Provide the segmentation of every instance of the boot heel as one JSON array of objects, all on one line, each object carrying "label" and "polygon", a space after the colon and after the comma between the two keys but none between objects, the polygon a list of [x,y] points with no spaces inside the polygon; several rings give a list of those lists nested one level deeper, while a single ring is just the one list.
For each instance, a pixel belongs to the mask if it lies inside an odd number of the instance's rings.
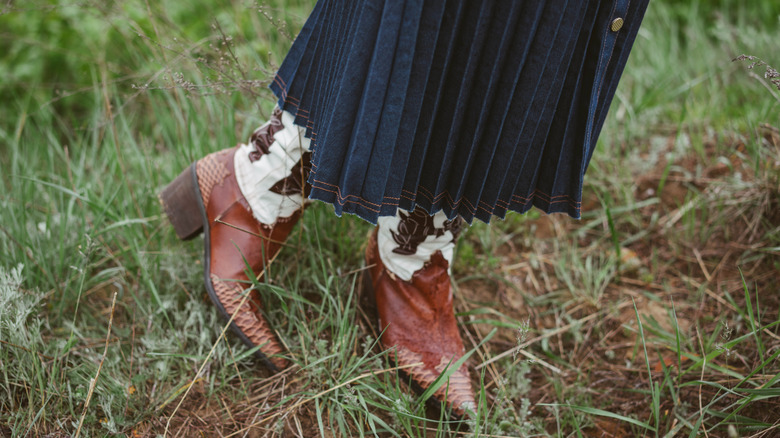
[{"label": "boot heel", "polygon": [[178,237],[183,240],[188,240],[197,236],[203,229],[203,221],[200,206],[202,202],[198,190],[194,164],[185,170],[160,193],[159,198],[164,210]]},{"label": "boot heel", "polygon": [[368,269],[366,269],[362,274],[360,282],[360,303],[364,310],[369,313],[368,317],[376,317],[376,312],[377,310],[372,278]]}]

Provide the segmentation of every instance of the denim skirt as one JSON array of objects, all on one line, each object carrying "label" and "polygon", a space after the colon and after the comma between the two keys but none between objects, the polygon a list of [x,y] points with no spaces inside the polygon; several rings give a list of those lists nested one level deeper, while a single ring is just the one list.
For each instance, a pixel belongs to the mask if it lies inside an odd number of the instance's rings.
[{"label": "denim skirt", "polygon": [[349,212],[375,224],[379,216],[394,215],[397,208],[412,210],[419,206],[431,214],[443,210],[450,219],[459,215],[469,222],[476,218],[488,223],[494,215],[503,218],[508,210],[525,212],[534,206],[548,213],[559,212],[579,218],[584,175],[649,0],[319,0],[270,85],[281,108],[293,114],[312,140],[311,198],[333,204],[338,215]]}]

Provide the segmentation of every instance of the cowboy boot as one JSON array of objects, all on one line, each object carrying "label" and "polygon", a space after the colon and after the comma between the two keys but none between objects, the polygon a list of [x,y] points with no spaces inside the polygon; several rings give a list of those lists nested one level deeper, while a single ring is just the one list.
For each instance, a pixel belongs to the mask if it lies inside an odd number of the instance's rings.
[{"label": "cowboy boot", "polygon": [[260,346],[256,354],[271,371],[279,371],[289,364],[282,356],[284,348],[263,315],[260,297],[250,278],[262,280],[265,270],[273,260],[301,214],[309,188],[305,183],[310,165],[309,139],[304,137],[304,129],[294,125],[292,115],[276,108],[269,122],[253,132],[248,145],[240,144],[236,147],[213,153],[194,163],[163,190],[160,196],[165,211],[179,238],[185,240],[193,238],[203,231],[205,236],[204,270],[206,290],[221,315],[231,320],[230,328],[250,348]]},{"label": "cowboy boot", "polygon": [[[392,349],[392,355],[398,366],[412,366],[401,370],[419,393],[426,390],[440,374],[450,367],[466,353],[459,333],[454,313],[449,269],[457,236],[463,223],[460,218],[448,221],[442,212],[432,216],[418,208],[411,214],[399,209],[396,217],[380,217],[377,228],[370,238],[366,253],[367,264],[371,278],[366,283],[372,290],[379,322],[379,329],[384,330],[380,339],[384,347]],[[432,395],[435,400],[446,403],[456,417],[462,417],[469,410],[475,410],[476,405],[467,367],[464,363],[450,375],[449,379]]]}]

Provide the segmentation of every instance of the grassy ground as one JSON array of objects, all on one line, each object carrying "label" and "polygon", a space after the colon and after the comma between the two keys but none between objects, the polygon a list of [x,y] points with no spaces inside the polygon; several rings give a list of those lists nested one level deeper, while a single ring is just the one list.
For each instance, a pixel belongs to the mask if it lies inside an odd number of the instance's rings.
[{"label": "grassy ground", "polygon": [[530,213],[487,226],[475,224],[459,243],[454,278],[458,316],[468,348],[475,348],[469,362],[482,401],[478,419],[459,425],[435,418],[394,374],[377,345],[372,320],[357,305],[362,248],[370,226],[353,218],[335,219],[328,206],[314,205],[260,287],[272,320],[296,365],[278,376],[265,372],[237,339],[227,336],[201,285],[200,241],[178,242],[157,205],[156,194],[192,160],[246,138],[274,106],[266,84],[311,8],[310,1],[99,1],[33,0],[0,5],[0,368],[0,436],[153,435],[194,436],[649,436],[780,437],[780,156],[780,91],[764,78],[765,67],[730,60],[746,52],[776,65],[780,5],[774,2],[654,0],[650,8],[587,177],[582,221]]}]

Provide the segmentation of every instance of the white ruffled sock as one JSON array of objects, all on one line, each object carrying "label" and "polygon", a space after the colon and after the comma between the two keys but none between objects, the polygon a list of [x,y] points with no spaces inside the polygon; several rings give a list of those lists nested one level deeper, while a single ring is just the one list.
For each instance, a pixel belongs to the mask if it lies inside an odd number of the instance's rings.
[{"label": "white ruffled sock", "polygon": [[280,218],[289,217],[302,207],[306,201],[302,190],[298,193],[284,194],[271,190],[277,183],[289,177],[301,179],[301,188],[307,175],[292,175],[294,167],[301,169],[300,163],[306,153],[310,151],[310,140],[304,136],[305,129],[294,124],[294,116],[288,112],[276,109],[281,115],[281,127],[273,126],[271,121],[256,130],[255,134],[264,129],[279,128],[270,134],[273,141],[264,154],[255,144],[241,144],[234,157],[234,168],[239,187],[249,204],[255,218],[261,223],[270,225]]},{"label": "white ruffled sock", "polygon": [[448,220],[445,214],[441,211],[431,216],[422,210],[416,210],[413,214],[398,208],[396,215],[392,217],[380,217],[378,221],[377,242],[379,255],[385,268],[403,280],[410,281],[414,273],[423,268],[435,252],[439,250],[451,267],[455,244],[462,222],[459,218]]}]

